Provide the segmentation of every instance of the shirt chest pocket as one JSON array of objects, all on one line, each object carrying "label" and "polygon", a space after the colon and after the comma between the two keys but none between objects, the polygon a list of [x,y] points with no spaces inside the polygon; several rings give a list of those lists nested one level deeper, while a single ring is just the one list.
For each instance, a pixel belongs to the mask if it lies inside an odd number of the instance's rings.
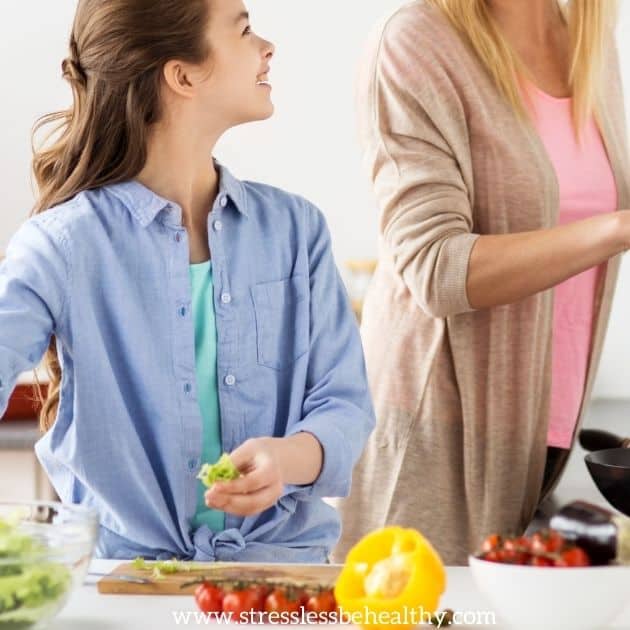
[{"label": "shirt chest pocket", "polygon": [[305,276],[297,275],[287,279],[257,284],[252,287],[251,291],[255,314],[256,326],[257,359],[259,364],[278,370],[286,369],[309,350],[309,302]]}]

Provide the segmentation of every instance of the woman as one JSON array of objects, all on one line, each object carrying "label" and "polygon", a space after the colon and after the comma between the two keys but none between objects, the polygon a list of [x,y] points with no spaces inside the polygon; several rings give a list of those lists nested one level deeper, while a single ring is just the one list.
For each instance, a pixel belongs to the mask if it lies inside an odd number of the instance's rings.
[{"label": "woman", "polygon": [[[62,501],[95,507],[101,517],[97,556],[253,561],[325,562],[340,532],[339,517],[321,497],[347,495],[352,467],[374,423],[358,331],[333,260],[328,232],[322,214],[304,199],[262,184],[240,181],[209,158],[224,131],[243,122],[266,119],[273,113],[269,75],[274,46],[253,33],[242,0],[80,0],[63,69],[75,95],[71,109],[43,120],[60,122],[54,142],[34,155],[34,169],[40,193],[35,215],[12,238],[0,270],[0,416],[19,373],[38,364],[54,333],[53,376],[41,421],[47,432],[36,446],[37,454]],[[203,462],[214,462],[225,449],[242,475],[236,480],[214,484],[205,494],[197,475]]]},{"label": "woman", "polygon": [[342,504],[343,538],[336,552],[339,560],[362,533],[385,524],[411,525],[425,532],[448,563],[461,564],[489,533],[521,533],[558,480],[588,402],[605,332],[621,253],[630,246],[630,173],[624,141],[625,123],[612,29],[615,7],[609,1],[574,0],[561,7],[553,0],[416,0],[398,10],[373,39],[360,85],[360,132],[366,160],[381,210],[381,258],[364,307],[362,334],[378,425],[354,474],[351,496]]}]

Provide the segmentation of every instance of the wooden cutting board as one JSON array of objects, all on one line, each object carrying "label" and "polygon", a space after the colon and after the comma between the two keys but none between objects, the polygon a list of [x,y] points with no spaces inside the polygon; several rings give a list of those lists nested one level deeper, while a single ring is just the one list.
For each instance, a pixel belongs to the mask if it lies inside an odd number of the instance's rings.
[{"label": "wooden cutting board", "polygon": [[[277,583],[315,588],[332,588],[343,566],[338,564],[220,563],[195,563],[194,569],[166,575],[160,579],[153,579],[150,570],[138,570],[130,563],[120,564],[107,576],[97,582],[98,591],[103,594],[141,594],[182,595],[194,593],[197,585],[193,584],[182,588],[182,585],[203,576],[207,581],[224,580],[247,582],[263,582],[270,585]],[[151,583],[143,584],[116,579],[116,575],[151,579]]]}]

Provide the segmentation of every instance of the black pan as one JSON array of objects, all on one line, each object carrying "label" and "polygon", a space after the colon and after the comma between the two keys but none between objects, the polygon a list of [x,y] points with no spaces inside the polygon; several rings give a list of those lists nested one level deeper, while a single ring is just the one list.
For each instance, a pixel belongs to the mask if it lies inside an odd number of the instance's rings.
[{"label": "black pan", "polygon": [[[599,446],[600,450],[595,450],[585,456],[585,461],[590,474],[596,485],[601,493],[611,505],[624,514],[630,517],[630,451],[628,438],[622,438],[606,432],[591,430],[582,430],[579,437],[581,445],[586,449]],[[605,445],[615,447],[601,449]]]}]

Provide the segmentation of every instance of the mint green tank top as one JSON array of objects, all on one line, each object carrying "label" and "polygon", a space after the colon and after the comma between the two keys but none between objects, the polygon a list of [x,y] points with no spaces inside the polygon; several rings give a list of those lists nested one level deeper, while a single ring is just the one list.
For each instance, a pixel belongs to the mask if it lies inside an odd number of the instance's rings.
[{"label": "mint green tank top", "polygon": [[[213,463],[220,457],[222,450],[220,416],[217,374],[217,335],[213,296],[213,282],[211,260],[202,263],[190,265],[190,275],[192,290],[192,310],[195,334],[195,356],[198,399],[203,423],[202,462]],[[205,504],[204,495],[206,489],[201,482],[197,479],[197,506],[195,514],[191,520],[193,530],[205,524],[214,532],[223,531],[225,527],[225,517],[224,512],[208,508]]]}]

